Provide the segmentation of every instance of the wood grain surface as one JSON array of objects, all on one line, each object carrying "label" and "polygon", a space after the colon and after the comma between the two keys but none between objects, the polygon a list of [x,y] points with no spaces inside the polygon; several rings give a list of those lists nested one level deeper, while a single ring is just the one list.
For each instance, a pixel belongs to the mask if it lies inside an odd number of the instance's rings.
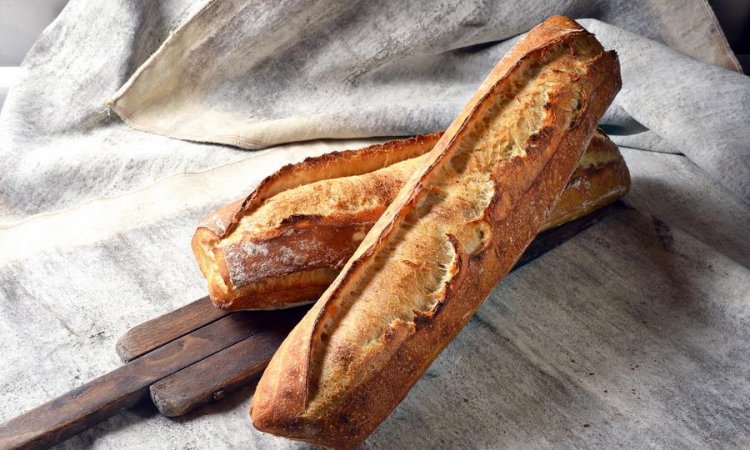
[{"label": "wood grain surface", "polygon": [[132,328],[119,339],[116,345],[117,354],[123,362],[128,362],[143,355],[203,326],[215,321],[227,315],[228,313],[213,306],[210,299],[206,296],[173,311],[143,323]]},{"label": "wood grain surface", "polygon": [[0,448],[42,448],[55,444],[136,403],[147,393],[150,385],[186,367],[263,330],[280,315],[276,312],[257,312],[232,314],[181,337],[117,369],[91,381],[5,423],[0,426]]},{"label": "wood grain surface", "polygon": [[151,399],[162,414],[171,417],[183,415],[201,405],[220,400],[227,394],[243,386],[251,381],[263,371],[273,355],[288,333],[303,315],[307,308],[297,308],[292,310],[281,311],[278,318],[264,325],[264,329],[258,333],[224,349],[153,384],[150,389]]}]

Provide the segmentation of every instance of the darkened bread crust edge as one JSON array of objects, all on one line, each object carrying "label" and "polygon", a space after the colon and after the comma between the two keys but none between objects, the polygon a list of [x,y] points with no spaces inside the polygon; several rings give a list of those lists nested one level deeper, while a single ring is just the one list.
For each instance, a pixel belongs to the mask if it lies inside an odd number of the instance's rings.
[{"label": "darkened bread crust edge", "polygon": [[[319,220],[306,227],[301,218],[294,225],[294,242],[313,238],[329,249],[325,259],[306,259],[293,266],[287,265],[280,267],[270,258],[263,256],[256,262],[264,264],[264,268],[255,273],[256,281],[240,286],[232,285],[223,255],[218,252],[214,259],[222,280],[215,280],[203,257],[203,245],[210,247],[221,239],[220,235],[241,207],[244,200],[239,200],[207,216],[194,235],[192,246],[202,271],[207,278],[210,295],[216,306],[229,311],[278,309],[296,306],[316,300],[333,280],[340,269],[353,252],[351,236],[355,233],[368,231],[374,223],[374,219],[345,222]],[[588,214],[613,202],[628,193],[630,182],[628,169],[616,145],[602,131],[597,130],[586,150],[584,158],[576,169],[542,230],[549,229]],[[291,237],[279,233],[262,241],[269,248],[287,246],[293,242]],[[368,156],[366,152],[350,151],[355,155],[347,161],[357,163]],[[425,137],[428,142],[436,142],[442,132]],[[409,147],[414,147],[414,140],[397,141]],[[377,145],[376,150],[389,151],[396,146],[385,147]],[[325,158],[333,165],[339,165],[339,159]],[[220,289],[221,285],[228,285],[230,289]],[[419,153],[408,147],[408,153]],[[296,164],[305,167],[309,161]]]},{"label": "darkened bread crust edge", "polygon": [[[631,185],[630,173],[617,145],[598,129],[593,136],[584,156],[592,160],[586,164],[582,163],[575,169],[555,207],[540,231],[547,230],[584,216],[612,203],[627,194]],[[612,155],[617,155],[613,160]]]},{"label": "darkened bread crust edge", "polygon": [[[210,295],[216,306],[232,311],[252,309],[274,309],[287,308],[316,300],[333,280],[354,249],[351,237],[354,233],[366,233],[377,218],[360,217],[355,221],[339,221],[334,218],[297,217],[294,224],[288,223],[283,231],[293,230],[293,236],[278,233],[262,240],[266,248],[293,247],[294,243],[313,239],[328,249],[323,258],[303,258],[298,264],[278,266],[272,258],[262,257],[258,262],[264,265],[263,270],[254,271],[256,281],[237,286],[232,284],[222,253],[214,251],[213,263],[206,260],[204,247],[210,248],[227,234],[227,224],[241,216],[240,211],[245,200],[239,200],[206,216],[193,237],[192,247],[202,272],[207,279]],[[576,169],[543,229],[549,229],[587,214],[607,205],[626,194],[630,185],[629,173],[618,148],[601,130],[597,130],[586,150],[584,158]],[[374,153],[398,153],[391,161],[403,160],[405,155],[421,155],[439,139],[443,132],[369,147],[358,151],[347,151],[306,160],[290,166],[285,173],[298,173],[322,163],[335,167],[344,164],[360,165]],[[210,264],[214,263],[222,279],[215,279]],[[276,173],[268,179],[278,180]],[[304,250],[299,255],[308,256]]]},{"label": "darkened bread crust edge", "polygon": [[209,221],[201,223],[199,227],[208,229],[221,238],[229,234],[242,216],[249,213],[265,200],[281,192],[303,185],[323,180],[365,174],[398,162],[418,156],[430,150],[439,139],[442,133],[435,133],[427,135],[419,135],[411,138],[391,141],[381,144],[372,145],[358,150],[335,151],[315,157],[307,158],[300,163],[286,165],[266,178],[240,203],[234,203],[221,210],[221,216],[228,219],[223,227]]},{"label": "darkened bread crust edge", "polygon": [[[468,255],[451,239],[459,258],[452,269],[454,274],[443,301],[430,313],[421,315],[413,324],[402,323],[385,336],[382,345],[391,347],[395,356],[353,392],[315,393],[340,400],[324,410],[310,410],[311,374],[316,345],[320,342],[323,325],[336,306],[332,301],[360,271],[406,213],[415,207],[416,195],[425,177],[439,165],[457,140],[503,79],[521,60],[538,57],[549,46],[588,33],[567,18],[555,17],[531,31],[500,63],[433,150],[434,156],[424,170],[410,179],[329,288],[282,344],[259,383],[251,407],[252,420],[256,427],[268,432],[332,448],[352,448],[362,442],[403,398],[422,373],[464,325],[501,276],[513,266],[542,224],[544,214],[539,205],[553,206],[573,171],[595,129],[596,123],[620,87],[619,66],[614,52],[602,52],[592,66],[589,75],[597,81],[596,89],[584,101],[584,112],[570,130],[562,136],[556,136],[554,130],[535,137],[525,158],[513,158],[492,176],[497,188],[491,204],[486,211],[492,224],[492,243],[479,254]],[[505,245],[497,245],[500,237]]]},{"label": "darkened bread crust edge", "polygon": [[[247,296],[243,295],[241,287],[236,291],[231,282],[226,264],[221,263],[219,255],[212,255],[216,243],[230,234],[243,216],[250,213],[265,201],[281,192],[321,180],[365,174],[398,162],[424,154],[431,149],[443,133],[435,133],[373,145],[357,150],[336,151],[316,157],[307,158],[299,163],[286,165],[263,180],[245,199],[236,201],[205,217],[199,225],[193,237],[191,245],[201,271],[208,280],[209,294],[215,305],[223,309],[234,310],[246,308]],[[272,309],[289,306],[285,300],[291,293],[268,291],[262,298],[254,297],[257,303],[252,309]],[[306,279],[294,274],[319,269],[304,264],[293,273],[279,276],[292,283],[297,279]],[[209,267],[214,264],[218,266],[218,274]],[[349,228],[351,223],[338,224],[344,228]],[[297,228],[304,229],[304,223],[298,223]],[[329,242],[333,249],[335,243]]]}]

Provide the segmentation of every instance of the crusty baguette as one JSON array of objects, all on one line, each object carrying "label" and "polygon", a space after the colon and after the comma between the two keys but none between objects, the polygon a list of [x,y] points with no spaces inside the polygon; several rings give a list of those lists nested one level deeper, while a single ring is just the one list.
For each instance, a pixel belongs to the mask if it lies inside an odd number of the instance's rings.
[{"label": "crusty baguette", "polygon": [[[193,249],[202,271],[208,281],[210,296],[215,305],[227,310],[284,308],[316,300],[330,284],[372,226],[443,133],[436,133],[372,146],[361,150],[332,153],[287,166],[265,180],[251,196],[257,204],[250,208],[237,201],[213,213],[203,220],[193,237]],[[602,131],[597,131],[543,229],[553,227],[582,216],[606,205],[626,194],[630,185],[629,172],[617,147]],[[300,183],[300,177],[303,181],[316,180],[296,187],[268,189],[283,183]],[[340,172],[354,173],[354,167],[359,175],[342,176]],[[316,172],[316,176],[308,176],[307,172]]]},{"label": "crusty baguette", "polygon": [[454,338],[498,282],[510,270],[541,227],[582,156],[600,118],[620,87],[619,66],[615,52],[605,52],[593,36],[570,19],[555,16],[530,31],[498,64],[366,236],[334,281],[281,345],[258,384],[251,406],[252,421],[259,430],[328,447],[351,448],[361,443],[396,406],[439,353]]}]

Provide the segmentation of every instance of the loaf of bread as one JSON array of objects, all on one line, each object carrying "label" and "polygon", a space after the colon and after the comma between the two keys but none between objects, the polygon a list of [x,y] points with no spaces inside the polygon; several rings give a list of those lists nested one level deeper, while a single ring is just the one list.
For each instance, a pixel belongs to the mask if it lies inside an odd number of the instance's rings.
[{"label": "loaf of bread", "polygon": [[357,446],[387,417],[440,352],[454,338],[498,282],[510,270],[547,219],[595,131],[597,123],[621,85],[616,53],[604,51],[596,38],[570,19],[555,16],[530,31],[498,64],[382,214],[329,287],[288,336],[270,362],[257,387],[251,406],[252,420],[257,429],[326,447],[349,448]]},{"label": "loaf of bread", "polygon": [[[391,202],[408,177],[413,173],[439,139],[442,132],[373,146],[361,150],[331,153],[285,167],[262,182],[246,201],[238,201],[213,213],[203,220],[193,237],[193,248],[200,267],[208,282],[210,296],[215,305],[227,310],[282,308],[316,300],[333,280],[377,219]],[[598,130],[543,228],[550,228],[585,215],[614,201],[627,193],[631,182],[627,168],[617,146]]]}]

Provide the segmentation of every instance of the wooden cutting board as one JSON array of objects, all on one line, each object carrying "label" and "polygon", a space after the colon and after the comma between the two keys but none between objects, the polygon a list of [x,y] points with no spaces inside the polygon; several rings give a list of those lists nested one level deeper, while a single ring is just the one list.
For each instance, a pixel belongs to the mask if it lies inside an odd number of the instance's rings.
[{"label": "wooden cutting board", "polygon": [[[116,350],[124,365],[7,422],[0,425],[0,448],[41,448],[53,445],[149,397],[163,415],[172,417],[181,415],[209,402],[219,401],[228,393],[256,379],[288,333],[304,314],[308,307],[276,311],[263,311],[227,313],[212,306],[209,298],[205,297],[176,310],[132,328],[117,343]],[[592,214],[539,234],[516,265],[514,270],[556,247],[608,215],[628,208],[621,201]]]}]

